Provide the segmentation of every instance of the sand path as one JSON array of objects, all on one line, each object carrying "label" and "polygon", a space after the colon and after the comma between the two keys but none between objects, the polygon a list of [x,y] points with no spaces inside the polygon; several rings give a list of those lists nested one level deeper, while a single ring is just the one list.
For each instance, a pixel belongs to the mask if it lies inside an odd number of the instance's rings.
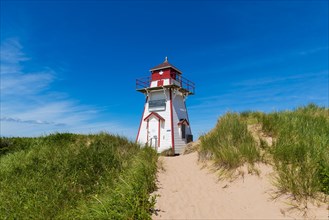
[{"label": "sand path", "polygon": [[[161,195],[157,199],[156,208],[158,212],[152,215],[153,219],[283,219],[302,218],[295,213],[292,215],[286,212],[287,205],[279,201],[273,201],[267,192],[274,187],[269,183],[268,176],[272,171],[270,167],[263,166],[260,177],[248,174],[243,178],[238,179],[231,183],[223,181],[218,182],[215,174],[210,172],[207,168],[201,169],[197,162],[197,153],[190,154],[173,157],[162,157],[165,170],[158,173],[158,185],[159,189],[154,193]],[[320,211],[316,210],[316,213],[311,217],[316,217],[322,219],[328,219],[328,210],[323,207]]]}]

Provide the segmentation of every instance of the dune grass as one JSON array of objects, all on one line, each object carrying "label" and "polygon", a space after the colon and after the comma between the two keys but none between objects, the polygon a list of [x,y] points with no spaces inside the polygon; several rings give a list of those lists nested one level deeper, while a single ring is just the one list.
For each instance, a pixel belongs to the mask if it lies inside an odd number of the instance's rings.
[{"label": "dune grass", "polygon": [[155,200],[155,196],[149,197],[149,194],[154,191],[156,187],[155,182],[157,166],[156,165],[157,158],[154,150],[150,148],[146,148],[136,154],[138,155],[132,159],[129,168],[120,174],[115,184],[111,187],[107,186],[102,190],[104,190],[101,195],[94,195],[92,200],[81,202],[73,211],[64,217],[71,219],[71,218],[96,219],[150,219],[150,213],[154,208]]},{"label": "dune grass", "polygon": [[[316,196],[321,191],[329,195],[329,109],[310,104],[310,105],[298,108],[293,111],[287,111],[275,112],[267,114],[258,112],[228,113],[220,118],[215,128],[207,134],[201,137],[200,155],[204,157],[207,156],[212,159],[222,168],[230,169],[238,167],[245,163],[252,164],[257,161],[262,161],[262,157],[259,151],[265,151],[265,154],[270,156],[273,165],[277,173],[276,185],[281,193],[289,193],[297,199],[303,199]],[[247,127],[248,124],[260,124],[262,128],[262,132],[275,140],[272,146],[265,146],[267,143],[261,140],[261,144],[257,146],[256,142],[249,133]]]},{"label": "dune grass", "polygon": [[[130,142],[124,138],[103,133],[96,135],[81,135],[65,133],[36,138],[1,138],[0,157],[0,219],[72,219],[78,218],[87,219],[94,217],[113,219],[132,219],[139,215],[146,219],[150,217],[150,211],[153,202],[148,200],[149,194],[154,188],[157,155],[152,149],[146,148],[141,149],[139,145]],[[103,197],[112,202],[101,202]],[[94,213],[102,213],[105,210],[112,210],[98,215]]]},{"label": "dune grass", "polygon": [[329,109],[319,107],[313,104],[304,107],[300,107],[293,111],[277,112],[262,116],[258,119],[263,125],[264,131],[271,135],[279,137],[270,151],[273,156],[274,165],[278,173],[277,185],[282,192],[289,192],[298,198],[303,198],[315,195],[319,190],[329,194]]},{"label": "dune grass", "polygon": [[229,169],[234,169],[242,165],[246,162],[252,164],[256,162],[261,160],[260,153],[252,136],[248,131],[246,121],[242,120],[241,116],[237,113],[228,113],[220,118],[216,126],[212,131],[205,135],[200,137],[201,144],[200,149],[200,157],[207,159],[213,159],[217,165],[222,168]]}]

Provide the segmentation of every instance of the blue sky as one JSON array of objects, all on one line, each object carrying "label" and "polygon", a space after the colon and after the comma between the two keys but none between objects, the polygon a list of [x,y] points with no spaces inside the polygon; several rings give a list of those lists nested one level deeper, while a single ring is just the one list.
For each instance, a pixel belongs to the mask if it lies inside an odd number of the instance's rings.
[{"label": "blue sky", "polygon": [[133,139],[136,135],[145,99],[144,95],[135,91],[135,79],[149,75],[150,68],[163,62],[165,56],[182,71],[184,76],[196,83],[196,94],[186,99],[192,130],[196,137],[210,130],[215,124],[219,116],[228,111],[258,110],[268,112],[276,110],[291,109],[311,102],[328,107],[328,1],[104,1],[1,1],[1,2],[1,136],[36,136],[58,131],[63,132],[93,133],[103,131],[123,135]]}]

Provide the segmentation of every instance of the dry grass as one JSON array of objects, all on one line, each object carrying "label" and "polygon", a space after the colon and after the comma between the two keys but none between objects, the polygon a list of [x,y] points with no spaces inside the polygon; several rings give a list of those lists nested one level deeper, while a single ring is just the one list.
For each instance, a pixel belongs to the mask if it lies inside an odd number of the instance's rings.
[{"label": "dry grass", "polygon": [[183,155],[192,153],[198,151],[199,151],[200,145],[200,140],[196,140],[198,141],[188,143],[184,149],[183,151]]}]

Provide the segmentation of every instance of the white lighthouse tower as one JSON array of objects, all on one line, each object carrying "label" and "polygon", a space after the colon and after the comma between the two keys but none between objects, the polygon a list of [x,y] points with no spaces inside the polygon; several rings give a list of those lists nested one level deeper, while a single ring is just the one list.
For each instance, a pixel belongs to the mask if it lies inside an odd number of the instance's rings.
[{"label": "white lighthouse tower", "polygon": [[192,141],[193,139],[185,101],[188,95],[194,94],[195,87],[194,83],[182,77],[182,72],[177,68],[168,62],[167,56],[165,61],[159,65],[150,69],[151,76],[141,79],[136,79],[136,90],[145,94],[146,96],[146,100],[137,136],[136,141],[143,144],[147,144],[155,148],[159,153],[163,151],[171,148],[175,154],[180,154],[187,143]]}]

